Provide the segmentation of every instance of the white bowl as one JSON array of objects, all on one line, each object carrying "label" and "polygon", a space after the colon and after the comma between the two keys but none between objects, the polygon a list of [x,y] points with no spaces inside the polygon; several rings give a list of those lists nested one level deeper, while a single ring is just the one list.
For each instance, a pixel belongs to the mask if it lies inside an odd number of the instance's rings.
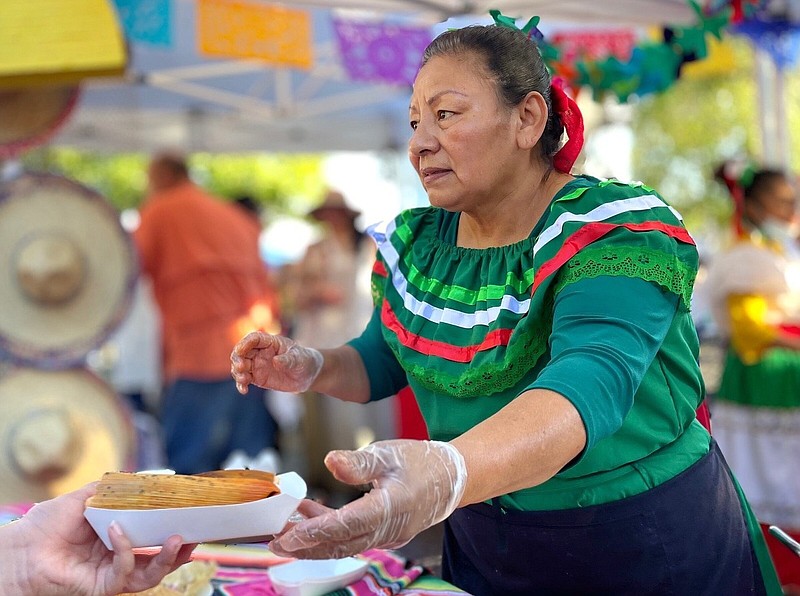
[{"label": "white bowl", "polygon": [[104,509],[87,507],[84,515],[108,549],[112,549],[108,534],[108,526],[115,520],[129,539],[133,547],[149,547],[162,545],[172,535],[180,535],[186,543],[193,543],[217,541],[235,541],[244,542],[267,539],[281,531],[289,518],[306,494],[306,484],[300,476],[292,471],[277,476],[276,480],[281,492],[276,495],[259,500],[240,504],[141,510]]},{"label": "white bowl", "polygon": [[268,568],[268,574],[271,582],[276,591],[283,596],[319,596],[344,587],[360,579],[366,572],[368,565],[368,561],[352,557],[342,559],[298,560]]}]

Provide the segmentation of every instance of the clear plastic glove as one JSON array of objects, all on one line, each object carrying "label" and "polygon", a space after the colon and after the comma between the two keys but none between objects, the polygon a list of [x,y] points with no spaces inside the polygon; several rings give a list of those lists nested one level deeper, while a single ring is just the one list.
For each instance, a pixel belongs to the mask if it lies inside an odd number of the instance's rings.
[{"label": "clear plastic glove", "polygon": [[264,388],[295,393],[301,393],[308,390],[322,368],[323,356],[319,351],[301,346],[289,338],[257,331],[247,334],[234,348],[231,355],[231,372],[240,393],[246,394],[250,383]]},{"label": "clear plastic glove", "polygon": [[420,532],[447,518],[456,508],[462,497],[466,486],[467,473],[463,455],[450,443],[434,441],[392,440],[374,443],[358,451],[331,451],[325,459],[325,464],[338,480],[354,485],[372,483],[373,488],[369,493],[336,511],[306,501],[299,511],[310,518],[295,525],[285,533],[271,542],[270,549],[277,554],[299,558],[340,558],[357,554],[371,548],[396,548],[406,544]]}]

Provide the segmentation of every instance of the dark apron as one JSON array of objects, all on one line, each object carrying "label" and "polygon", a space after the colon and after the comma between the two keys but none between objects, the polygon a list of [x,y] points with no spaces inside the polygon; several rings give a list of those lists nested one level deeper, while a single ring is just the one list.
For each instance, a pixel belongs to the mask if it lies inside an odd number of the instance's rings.
[{"label": "dark apron", "polygon": [[445,525],[442,571],[444,579],[475,595],[628,595],[729,596],[766,593],[739,500],[723,457],[713,440],[710,452],[684,472],[649,491],[611,503],[575,509],[537,512],[514,511],[483,503],[456,510]]}]

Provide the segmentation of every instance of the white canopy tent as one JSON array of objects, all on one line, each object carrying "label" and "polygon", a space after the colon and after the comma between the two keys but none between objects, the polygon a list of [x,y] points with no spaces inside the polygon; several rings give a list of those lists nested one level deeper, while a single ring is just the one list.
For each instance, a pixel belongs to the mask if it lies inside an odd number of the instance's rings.
[{"label": "white canopy tent", "polygon": [[571,21],[590,25],[596,23],[607,23],[631,25],[647,25],[688,22],[693,16],[692,9],[685,0],[607,0],[594,2],[582,0],[374,0],[300,0],[292,5],[298,5],[340,9],[347,8],[379,12],[417,12],[423,19],[442,20],[457,16],[468,15],[487,16],[490,9],[498,9],[505,15],[527,18],[538,14],[545,20]]},{"label": "white canopy tent", "polygon": [[152,150],[165,147],[178,147],[191,151],[235,152],[255,150],[281,152],[301,152],[335,150],[377,150],[402,144],[397,115],[407,112],[408,90],[388,85],[354,83],[349,81],[338,60],[329,17],[321,9],[313,12],[315,66],[309,71],[274,67],[256,60],[207,59],[196,50],[194,0],[174,0],[172,45],[168,49],[132,42],[128,76],[122,80],[106,79],[86,81],[79,108],[56,139],[56,143],[103,151]]},{"label": "white canopy tent", "polygon": [[540,14],[545,22],[568,21],[587,25],[611,23],[637,25],[689,22],[693,15],[685,0],[611,0],[604,2],[557,0],[501,0],[496,2],[457,0],[308,0],[290,3],[291,8],[311,8],[314,32],[314,67],[309,71],[273,67],[257,61],[208,59],[197,54],[195,36],[195,0],[174,0],[174,30],[172,46],[164,49],[137,43],[132,44],[128,77],[123,80],[87,81],[79,108],[54,143],[101,151],[150,151],[165,147],[179,147],[189,151],[232,152],[236,151],[311,152],[338,150],[380,150],[404,147],[408,135],[407,112],[409,88],[349,81],[339,60],[330,17],[331,9],[358,9],[358,16],[402,15],[418,24],[435,26],[450,17],[469,15],[460,22],[486,21],[489,8],[498,8],[505,14],[524,17]]}]

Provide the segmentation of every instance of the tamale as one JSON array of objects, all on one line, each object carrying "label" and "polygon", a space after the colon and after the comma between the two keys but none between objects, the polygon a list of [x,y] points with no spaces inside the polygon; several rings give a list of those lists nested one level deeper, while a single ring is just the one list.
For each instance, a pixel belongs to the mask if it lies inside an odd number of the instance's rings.
[{"label": "tamale", "polygon": [[142,510],[238,504],[262,499],[280,493],[274,474],[255,470],[222,470],[196,475],[141,474],[121,472],[111,472],[104,474],[98,484],[96,494],[88,500],[87,506],[96,508]]}]

